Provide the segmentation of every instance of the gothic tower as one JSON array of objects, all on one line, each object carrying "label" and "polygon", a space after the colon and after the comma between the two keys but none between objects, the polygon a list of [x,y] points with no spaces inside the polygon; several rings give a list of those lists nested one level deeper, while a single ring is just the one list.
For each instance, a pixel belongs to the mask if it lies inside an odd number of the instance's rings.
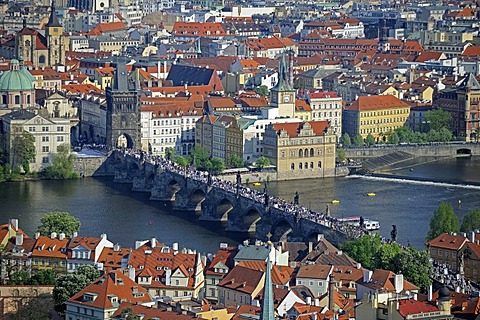
[{"label": "gothic tower", "polygon": [[286,65],[285,58],[285,54],[282,54],[282,58],[280,62],[279,70],[278,75],[278,82],[271,90],[270,99],[271,97],[271,106],[278,109],[278,117],[284,117],[293,118],[295,110],[295,91],[290,84],[288,71]]},{"label": "gothic tower", "polygon": [[140,106],[139,82],[134,80],[129,82],[128,77],[128,73],[126,69],[126,61],[119,57],[116,64],[115,77],[113,87],[108,87],[106,91],[107,109],[107,122],[106,127],[107,147],[110,149],[121,147],[136,149],[141,149]]},{"label": "gothic tower", "polygon": [[63,27],[59,22],[58,18],[55,12],[54,0],[52,2],[51,7],[51,11],[50,15],[49,20],[45,27],[45,36],[47,40],[48,56],[48,65],[53,66],[57,64],[65,64],[65,48],[63,32],[64,31]]}]

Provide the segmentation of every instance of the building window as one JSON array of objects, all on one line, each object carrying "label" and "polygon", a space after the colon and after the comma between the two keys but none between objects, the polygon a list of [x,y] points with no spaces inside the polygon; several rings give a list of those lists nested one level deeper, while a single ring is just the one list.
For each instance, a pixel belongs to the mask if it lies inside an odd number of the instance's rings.
[{"label": "building window", "polygon": [[293,163],[291,163],[291,170],[295,170],[295,164]]},{"label": "building window", "polygon": [[64,127],[62,126],[58,126],[57,129],[58,132],[63,132],[64,131]]},{"label": "building window", "polygon": [[313,169],[314,168],[314,164],[312,161],[310,164],[310,168]]},{"label": "building window", "polygon": [[[301,149],[299,149],[299,157],[303,157],[303,150]],[[301,168],[300,167],[300,169],[301,169]]]},{"label": "building window", "polygon": [[322,166],[322,165],[321,161],[318,161],[318,168],[321,168]]},{"label": "building window", "polygon": [[310,150],[310,157],[314,157],[314,150],[312,147]]},{"label": "building window", "polygon": [[49,146],[42,146],[42,152],[49,152]]},{"label": "building window", "polygon": [[301,170],[303,165],[301,164],[303,163],[299,163],[299,169]]},{"label": "building window", "polygon": [[62,136],[57,136],[57,142],[63,142],[64,141],[64,137]]},{"label": "building window", "polygon": [[42,131],[44,132],[48,132],[49,131],[49,127],[42,127]]},{"label": "building window", "polygon": [[47,136],[42,136],[42,142],[48,142],[49,141],[49,137]]}]

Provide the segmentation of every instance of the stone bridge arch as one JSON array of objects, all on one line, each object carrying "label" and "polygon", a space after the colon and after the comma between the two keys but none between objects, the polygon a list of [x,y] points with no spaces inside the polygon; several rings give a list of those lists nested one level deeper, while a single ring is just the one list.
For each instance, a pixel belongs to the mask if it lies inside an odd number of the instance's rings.
[{"label": "stone bridge arch", "polygon": [[271,240],[275,242],[277,242],[283,240],[287,240],[288,235],[293,232],[294,228],[294,226],[292,226],[290,222],[285,219],[282,218],[277,221],[272,227],[271,233],[272,235]]},{"label": "stone bridge arch", "polygon": [[155,183],[155,172],[149,172],[146,177],[145,184],[145,188],[149,190],[151,190],[153,187]]},{"label": "stone bridge arch", "polygon": [[202,203],[206,200],[207,194],[202,188],[195,188],[190,194],[188,202],[188,207],[190,207],[194,208],[194,211],[201,211],[201,207]]},{"label": "stone bridge arch", "polygon": [[261,211],[255,206],[249,206],[243,213],[240,218],[240,229],[243,231],[251,233],[255,233],[256,231],[256,225],[261,219]]},{"label": "stone bridge arch", "polygon": [[471,156],[472,154],[472,150],[468,148],[461,148],[456,150],[456,154],[459,155]]},{"label": "stone bridge arch", "polygon": [[228,197],[224,197],[217,202],[214,215],[215,219],[215,220],[222,221],[228,221],[229,219],[229,214],[234,210],[235,206],[235,202],[232,202]]}]

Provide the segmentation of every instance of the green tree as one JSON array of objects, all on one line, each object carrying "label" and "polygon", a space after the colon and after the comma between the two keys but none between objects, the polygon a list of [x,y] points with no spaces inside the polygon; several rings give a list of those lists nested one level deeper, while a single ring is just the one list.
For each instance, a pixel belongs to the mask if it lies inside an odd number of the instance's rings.
[{"label": "green tree", "polygon": [[400,140],[398,134],[396,132],[392,132],[388,137],[388,142],[389,144],[393,144],[395,145],[399,144]]},{"label": "green tree", "polygon": [[382,241],[378,235],[372,235],[368,234],[352,241],[349,241],[342,245],[341,248],[346,254],[356,261],[361,263],[365,268],[370,269],[374,269],[378,267],[378,254],[382,245]]},{"label": "green tree", "polygon": [[363,146],[364,142],[362,137],[360,133],[359,133],[354,137],[353,142],[353,144],[358,147],[359,146]]},{"label": "green tree", "polygon": [[173,160],[175,155],[175,149],[171,147],[167,147],[166,149],[165,147],[165,159],[171,161],[169,160]]},{"label": "green tree", "polygon": [[199,170],[204,170],[206,171],[211,166],[210,161],[210,156],[207,148],[202,146],[196,146],[191,150],[190,157],[192,166],[193,165]]},{"label": "green tree", "polygon": [[426,292],[428,286],[432,283],[430,278],[433,273],[433,266],[430,260],[430,255],[424,250],[418,250],[409,245],[407,248],[403,250],[395,257],[395,261],[394,263],[396,267],[394,270],[395,273],[400,273],[404,275],[405,279],[419,287],[422,292]]},{"label": "green tree", "polygon": [[188,166],[189,162],[190,161],[186,158],[180,155],[175,155],[173,158],[173,162],[177,163],[179,165],[184,167]]},{"label": "green tree", "polygon": [[460,230],[462,232],[468,232],[473,231],[477,229],[480,229],[480,209],[476,209],[476,210],[471,211],[465,216],[464,216]]},{"label": "green tree", "polygon": [[257,168],[262,169],[262,168],[270,166],[270,159],[264,156],[262,156],[258,158],[255,163]]},{"label": "green tree", "polygon": [[35,138],[30,132],[24,131],[23,133],[14,137],[12,143],[13,163],[12,165],[14,168],[18,166],[22,166],[25,173],[30,173],[30,162],[34,159],[36,154],[35,143]]},{"label": "green tree", "polygon": [[353,144],[352,143],[351,139],[348,133],[344,133],[341,137],[340,142],[344,147],[349,147]]},{"label": "green tree", "polygon": [[22,270],[19,270],[14,272],[9,275],[9,279],[7,282],[8,285],[22,285],[29,284],[30,280],[30,276],[26,271]]},{"label": "green tree", "polygon": [[269,95],[269,91],[267,86],[263,85],[260,86],[254,89],[255,93],[256,93],[262,96],[267,96]]},{"label": "green tree", "polygon": [[459,225],[458,218],[454,212],[453,207],[449,204],[443,201],[435,211],[430,221],[430,229],[427,234],[426,240],[429,241],[444,233],[452,232],[459,233]]},{"label": "green tree", "polygon": [[89,285],[94,281],[100,277],[100,272],[91,266],[81,266],[73,273],[57,278],[54,289],[53,290],[53,294],[55,309],[60,315],[63,315],[65,310],[65,302],[74,295]]},{"label": "green tree", "polygon": [[429,125],[430,129],[433,130],[439,131],[440,129],[444,128],[448,129],[450,126],[450,122],[451,124],[452,117],[450,113],[442,109],[437,109],[435,110],[427,111],[424,116],[425,120],[425,123]]},{"label": "green tree", "polygon": [[55,285],[56,275],[54,271],[50,269],[46,269],[44,270],[40,270],[33,274],[30,280],[30,283],[36,285]]},{"label": "green tree", "polygon": [[244,166],[244,163],[242,158],[236,154],[232,154],[230,158],[230,166],[233,168],[240,168]]},{"label": "green tree", "polygon": [[209,172],[217,174],[223,172],[225,169],[225,165],[222,159],[214,157],[210,161],[210,166],[208,169]]},{"label": "green tree", "polygon": [[336,153],[337,160],[340,162],[344,162],[346,159],[346,153],[344,149],[342,148],[337,148]]},{"label": "green tree", "polygon": [[50,236],[52,232],[60,233],[64,233],[68,237],[72,237],[74,232],[78,232],[81,224],[79,219],[72,216],[66,212],[61,212],[56,211],[50,212],[44,214],[40,221],[41,223],[37,230],[41,235]]},{"label": "green tree", "polygon": [[74,156],[70,152],[69,145],[65,144],[58,147],[57,153],[52,156],[52,162],[51,166],[45,168],[41,173],[42,176],[48,179],[69,179],[78,178],[78,174],[74,171]]},{"label": "green tree", "polygon": [[375,143],[375,139],[371,133],[369,133],[366,138],[366,142],[368,146],[374,145]]}]

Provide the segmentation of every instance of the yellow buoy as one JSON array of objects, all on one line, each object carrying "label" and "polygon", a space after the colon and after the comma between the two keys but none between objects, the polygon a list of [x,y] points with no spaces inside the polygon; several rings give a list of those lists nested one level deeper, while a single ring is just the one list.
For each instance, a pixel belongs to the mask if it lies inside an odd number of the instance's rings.
[{"label": "yellow buoy", "polygon": [[259,182],[254,182],[253,185],[256,186],[261,186],[261,183]]},{"label": "yellow buoy", "polygon": [[371,192],[367,194],[368,196],[372,197],[376,195],[375,193]]}]

